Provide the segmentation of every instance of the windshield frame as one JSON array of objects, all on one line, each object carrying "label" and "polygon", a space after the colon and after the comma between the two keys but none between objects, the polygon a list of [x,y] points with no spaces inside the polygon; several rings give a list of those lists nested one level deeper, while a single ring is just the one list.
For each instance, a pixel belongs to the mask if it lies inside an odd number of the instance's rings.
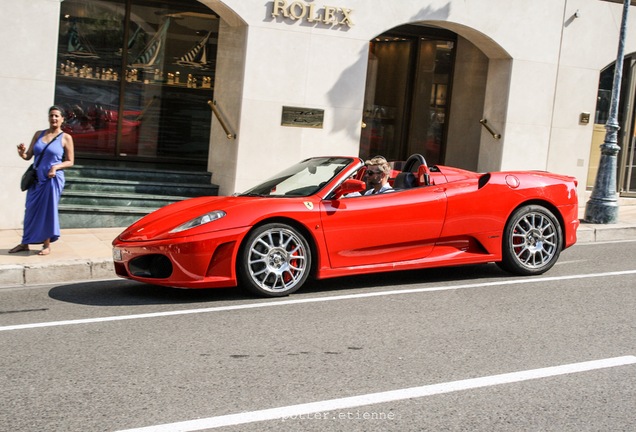
[{"label": "windshield frame", "polygon": [[306,197],[314,195],[333,183],[334,179],[349,167],[357,162],[358,158],[337,156],[325,156],[306,159],[289,167],[259,184],[238,195],[239,196],[253,196],[277,198],[291,198]]}]

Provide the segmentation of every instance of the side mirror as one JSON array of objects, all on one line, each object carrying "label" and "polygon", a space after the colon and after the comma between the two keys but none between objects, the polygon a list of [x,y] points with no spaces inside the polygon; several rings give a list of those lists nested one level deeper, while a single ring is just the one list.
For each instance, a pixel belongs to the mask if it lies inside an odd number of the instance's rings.
[{"label": "side mirror", "polygon": [[344,195],[351,193],[360,192],[366,190],[366,184],[364,181],[353,179],[347,179],[335,190],[334,197],[335,199],[339,199]]}]

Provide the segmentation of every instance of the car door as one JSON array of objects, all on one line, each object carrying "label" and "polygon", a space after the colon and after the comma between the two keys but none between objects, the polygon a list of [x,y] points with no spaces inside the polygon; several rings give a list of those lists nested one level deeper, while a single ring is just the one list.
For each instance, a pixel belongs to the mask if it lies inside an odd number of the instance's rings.
[{"label": "car door", "polygon": [[375,195],[325,200],[321,202],[321,216],[325,241],[328,249],[330,262],[333,268],[360,266],[421,259],[429,255],[443,227],[446,208],[446,196],[443,189],[437,186],[430,186]]}]

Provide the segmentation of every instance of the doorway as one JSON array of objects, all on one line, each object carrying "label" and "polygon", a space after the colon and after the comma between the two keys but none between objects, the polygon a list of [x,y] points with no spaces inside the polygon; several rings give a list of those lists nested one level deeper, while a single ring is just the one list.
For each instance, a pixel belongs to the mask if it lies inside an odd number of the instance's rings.
[{"label": "doorway", "polygon": [[384,156],[389,160],[404,160],[414,153],[421,153],[431,165],[444,163],[450,96],[457,35],[451,32],[414,25],[398,27],[370,41],[367,80],[364,104],[363,125],[360,144],[360,157],[365,159],[378,155]]}]

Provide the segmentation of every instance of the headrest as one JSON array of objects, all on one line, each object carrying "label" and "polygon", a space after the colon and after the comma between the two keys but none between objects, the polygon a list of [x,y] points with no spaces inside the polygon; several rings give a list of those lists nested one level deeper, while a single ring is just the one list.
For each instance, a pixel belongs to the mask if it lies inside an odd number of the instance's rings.
[{"label": "headrest", "polygon": [[396,177],[393,186],[396,189],[401,189],[412,188],[417,186],[417,179],[414,173],[410,172],[400,172]]}]

